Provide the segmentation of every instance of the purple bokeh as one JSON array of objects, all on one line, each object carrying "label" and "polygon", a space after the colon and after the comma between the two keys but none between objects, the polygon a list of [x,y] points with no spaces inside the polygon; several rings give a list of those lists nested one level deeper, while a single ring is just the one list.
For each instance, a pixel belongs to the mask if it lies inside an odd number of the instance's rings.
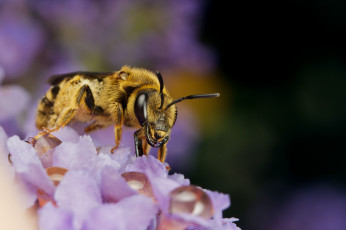
[{"label": "purple bokeh", "polygon": [[16,85],[4,85],[6,86],[1,85],[4,76],[0,76],[0,124],[6,131],[9,135],[20,134],[22,131],[18,122],[20,116],[23,115],[25,109],[27,108],[30,101],[30,97],[27,91],[23,87]]},{"label": "purple bokeh", "polygon": [[27,15],[18,12],[11,7],[6,7],[6,3],[0,11],[0,35],[0,67],[5,74],[6,77],[15,78],[23,74],[30,69],[32,64],[35,62],[44,41],[44,33],[41,27]]},{"label": "purple bokeh", "polygon": [[345,229],[346,223],[346,196],[345,190],[329,183],[318,183],[320,184],[309,185],[293,190],[288,191],[284,194],[281,194],[280,198],[276,197],[270,199],[263,196],[260,202],[254,207],[250,213],[256,222],[257,229],[276,230],[276,229],[285,230],[338,230]]}]

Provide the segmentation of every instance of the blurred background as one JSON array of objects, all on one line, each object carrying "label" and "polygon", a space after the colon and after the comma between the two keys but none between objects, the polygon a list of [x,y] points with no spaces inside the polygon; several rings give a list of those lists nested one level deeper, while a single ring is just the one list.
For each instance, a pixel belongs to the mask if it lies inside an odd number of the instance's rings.
[{"label": "blurred background", "polygon": [[[304,229],[346,229],[346,149],[345,145],[346,105],[346,2],[334,0],[248,1],[225,2],[208,0],[185,0],[165,1],[145,0],[123,1],[63,0],[59,1],[37,0],[0,0],[0,125],[4,127],[8,135],[19,135],[23,138],[35,130],[34,123],[36,103],[49,87],[46,82],[50,75],[80,70],[95,71],[115,71],[126,65],[158,70],[162,73],[165,83],[173,98],[194,94],[220,92],[221,98],[181,102],[178,106],[180,112],[168,146],[168,162],[174,172],[183,173],[192,183],[208,189],[230,194],[232,205],[224,213],[224,217],[236,217],[241,220],[236,224],[243,229],[267,230]],[[112,128],[93,134],[99,144],[113,144]],[[124,133],[123,145],[133,145],[133,129]]]}]

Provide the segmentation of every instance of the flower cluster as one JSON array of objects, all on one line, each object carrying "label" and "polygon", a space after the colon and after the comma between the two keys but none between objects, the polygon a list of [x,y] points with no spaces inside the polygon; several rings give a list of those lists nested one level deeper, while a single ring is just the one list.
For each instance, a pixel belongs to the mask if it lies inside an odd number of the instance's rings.
[{"label": "flower cluster", "polygon": [[131,154],[128,147],[119,147],[112,155],[110,152],[111,146],[95,147],[90,136],[79,136],[71,127],[66,127],[54,133],[45,135],[39,138],[26,141],[21,140],[18,136],[7,137],[4,131],[0,127],[0,149],[3,160],[9,154],[12,166],[19,181],[25,185],[27,196],[26,203],[28,208],[34,205],[38,206],[38,220],[40,229],[81,229],[86,230],[101,229],[226,229],[234,230],[239,229],[233,222],[237,219],[230,219],[222,218],[222,211],[230,205],[229,196],[224,194],[207,190],[191,185],[189,180],[179,173],[168,174],[167,166],[151,156],[137,158]]}]

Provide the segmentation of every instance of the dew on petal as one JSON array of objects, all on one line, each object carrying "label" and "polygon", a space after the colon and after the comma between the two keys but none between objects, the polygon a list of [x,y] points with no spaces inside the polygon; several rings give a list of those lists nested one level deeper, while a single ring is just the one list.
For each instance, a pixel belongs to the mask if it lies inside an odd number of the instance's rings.
[{"label": "dew on petal", "polygon": [[212,217],[214,212],[213,206],[210,197],[201,189],[195,186],[182,186],[173,190],[170,194],[171,199],[170,200],[170,213],[174,214],[179,213],[188,213],[193,215],[202,217],[208,219]]},{"label": "dew on petal", "polygon": [[11,154],[8,154],[8,162],[12,165],[13,164],[12,159],[12,158]]},{"label": "dew on petal", "polygon": [[55,186],[57,186],[60,182],[64,176],[67,171],[69,171],[65,168],[59,167],[50,167],[46,169],[46,171],[49,177],[52,181]]},{"label": "dew on petal", "polygon": [[36,139],[32,139],[32,141],[31,142],[37,152],[39,156],[41,156],[49,150],[54,148],[62,143],[58,138],[49,133],[45,134]]},{"label": "dew on petal", "polygon": [[[58,167],[50,167],[46,169],[46,172],[49,177],[55,186],[58,186],[65,174],[68,170],[66,168]],[[54,205],[56,205],[56,203],[53,197],[49,196],[42,190],[38,189],[37,195],[38,197],[38,203],[40,207],[42,207],[46,204],[50,202]]]},{"label": "dew on petal", "polygon": [[131,188],[137,191],[137,192],[146,196],[153,199],[155,202],[155,198],[153,193],[152,188],[147,176],[143,173],[137,172],[125,172],[127,173],[123,173],[122,176],[126,181]]},{"label": "dew on petal", "polygon": [[37,194],[38,206],[41,208],[46,205],[46,204],[51,202],[54,205],[56,205],[56,203],[53,198],[47,195],[43,190],[39,189],[38,188]]},{"label": "dew on petal", "polygon": [[156,230],[184,230],[188,228],[190,224],[190,223],[169,218],[167,216],[163,215],[162,215],[158,218],[160,219],[157,227]]}]

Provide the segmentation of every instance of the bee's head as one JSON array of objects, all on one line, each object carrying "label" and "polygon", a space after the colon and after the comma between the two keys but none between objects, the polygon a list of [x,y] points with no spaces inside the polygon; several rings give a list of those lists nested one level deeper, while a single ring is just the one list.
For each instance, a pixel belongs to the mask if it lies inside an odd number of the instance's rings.
[{"label": "bee's head", "polygon": [[137,119],[139,123],[144,129],[145,134],[148,142],[152,147],[160,147],[168,141],[171,131],[171,129],[175,123],[177,116],[177,108],[175,104],[183,100],[190,99],[199,98],[218,97],[220,94],[212,94],[192,95],[184,97],[178,99],[173,101],[166,93],[163,93],[163,81],[160,73],[158,71],[156,74],[160,84],[160,90],[158,91],[154,89],[146,89],[142,91],[138,92],[135,102],[134,107],[134,111]]},{"label": "bee's head", "polygon": [[176,117],[176,106],[172,106],[170,109],[166,110],[161,105],[161,97],[158,92],[154,90],[150,91],[147,90],[139,93],[136,99],[135,104],[134,110],[138,121],[143,128],[148,142],[152,147],[160,147],[168,141],[170,135],[171,129],[175,123]]}]

